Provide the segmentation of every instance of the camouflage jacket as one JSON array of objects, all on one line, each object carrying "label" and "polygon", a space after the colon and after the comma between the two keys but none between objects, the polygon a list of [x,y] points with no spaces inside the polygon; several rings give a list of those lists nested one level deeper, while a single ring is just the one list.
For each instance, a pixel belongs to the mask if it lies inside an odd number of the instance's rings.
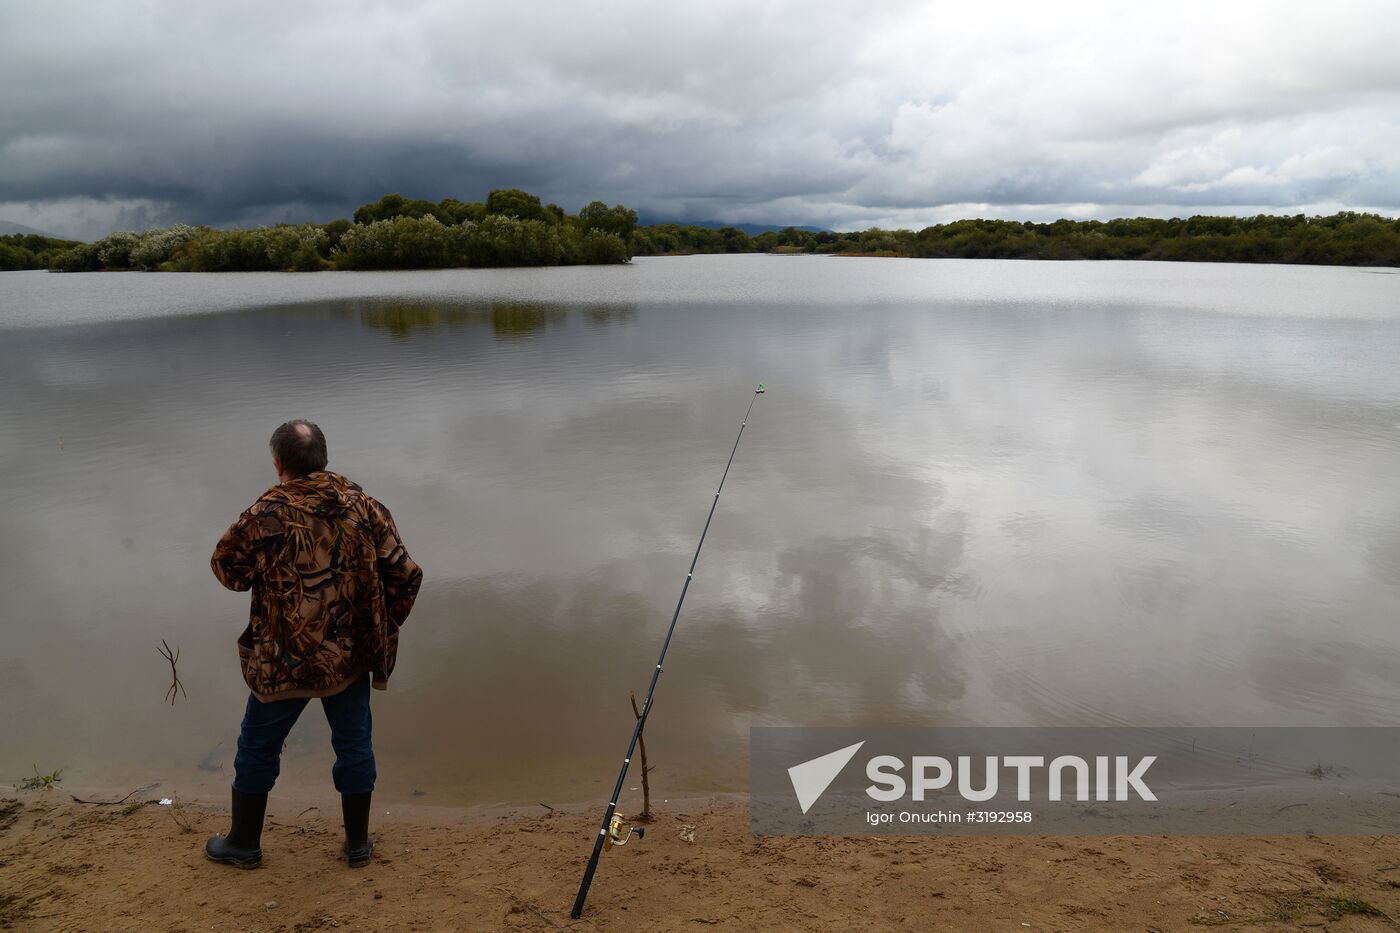
[{"label": "camouflage jacket", "polygon": [[319,471],[269,489],[222,535],[211,560],[212,571],[224,586],[235,591],[252,590],[250,622],[238,640],[244,679],[261,701],[334,695],[366,672],[372,673],[374,687],[384,689],[395,664],[400,628],[413,606],[423,574],[405,549],[389,511],[350,480],[331,471]]}]

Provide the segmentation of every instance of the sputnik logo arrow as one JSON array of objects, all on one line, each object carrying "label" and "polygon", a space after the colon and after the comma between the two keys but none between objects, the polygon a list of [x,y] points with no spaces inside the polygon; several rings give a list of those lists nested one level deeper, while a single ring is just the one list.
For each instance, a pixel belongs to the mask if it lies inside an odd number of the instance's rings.
[{"label": "sputnik logo arrow", "polygon": [[810,809],[864,744],[863,741],[790,767],[788,773],[803,814]]}]

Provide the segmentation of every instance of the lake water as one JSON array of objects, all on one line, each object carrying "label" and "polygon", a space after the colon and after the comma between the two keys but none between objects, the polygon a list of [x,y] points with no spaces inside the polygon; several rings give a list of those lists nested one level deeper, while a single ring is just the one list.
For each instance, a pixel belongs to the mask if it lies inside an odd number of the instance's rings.
[{"label": "lake water", "polygon": [[[249,597],[221,590],[207,568],[215,539],[274,479],[265,445],[272,428],[291,416],[315,419],[328,435],[332,465],[388,504],[427,579],[388,692],[374,695],[382,794],[443,804],[605,800],[631,724],[628,690],[643,690],[731,444],[755,384],[764,381],[692,584],[647,733],[657,796],[743,789],[752,724],[1400,725],[1400,276],[1389,270],[1258,266],[717,256],[639,260],[625,268],[294,275],[0,274],[0,706],[0,779],[61,767],[72,783],[214,792],[228,780],[244,690],[234,649]],[[283,785],[330,790],[325,721],[313,705],[288,744]],[[160,641],[179,647],[184,695],[170,707]]]}]

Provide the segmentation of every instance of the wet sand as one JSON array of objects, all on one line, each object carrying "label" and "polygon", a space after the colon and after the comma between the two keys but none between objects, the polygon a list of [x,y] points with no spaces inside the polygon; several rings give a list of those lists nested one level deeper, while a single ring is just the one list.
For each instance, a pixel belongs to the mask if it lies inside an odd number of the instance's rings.
[{"label": "wet sand", "polygon": [[593,808],[464,811],[418,806],[375,808],[376,857],[369,867],[352,871],[337,860],[341,829],[333,797],[316,808],[274,797],[263,839],[263,866],[245,871],[209,863],[200,850],[206,835],[227,829],[226,809],[211,805],[82,806],[58,789],[17,794],[0,805],[0,927],[19,930],[618,930],[1179,930],[1392,929],[1400,915],[1400,838],[1288,837],[759,838],[750,835],[743,800],[718,798],[669,803],[642,841],[606,854],[583,919],[570,922],[568,912],[595,829]]}]

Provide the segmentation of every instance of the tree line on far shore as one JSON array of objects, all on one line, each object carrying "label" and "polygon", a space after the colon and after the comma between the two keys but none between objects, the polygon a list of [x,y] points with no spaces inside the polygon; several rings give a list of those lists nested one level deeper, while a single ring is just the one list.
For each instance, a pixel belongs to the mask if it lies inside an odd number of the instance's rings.
[{"label": "tree line on far shore", "polygon": [[640,228],[633,236],[634,255],[766,252],[771,253],[861,255],[921,258],[974,258],[1076,260],[1138,259],[1175,261],[1379,266],[1400,266],[1400,219],[1355,212],[1343,212],[1328,216],[1260,215],[1254,217],[1196,216],[1184,219],[1141,218],[1040,223],[997,220],[962,220],[914,231],[873,229],[856,232],[811,231],[792,227],[752,236],[735,227],[710,228],[667,224]]},{"label": "tree line on far shore", "polygon": [[0,235],[0,271],[11,271],[49,268],[57,256],[69,250],[83,246],[83,242],[50,237],[39,234],[16,234]]},{"label": "tree line on far shore", "polygon": [[141,232],[116,232],[89,244],[28,234],[0,236],[0,270],[46,268],[55,271],[138,270],[163,271],[312,271],[326,269],[408,269],[626,263],[633,257],[714,253],[832,254],[922,258],[1109,259],[1384,266],[1400,266],[1400,219],[1347,211],[1328,216],[1262,215],[1247,218],[1199,216],[1182,219],[1141,218],[1040,223],[996,220],[962,220],[915,230],[815,231],[793,227],[752,235],[738,228],[667,224],[639,226],[636,211],[595,200],[573,215],[520,189],[491,190],[484,202],[416,200],[392,193],[354,211],[353,219],[228,230],[180,225]]}]

